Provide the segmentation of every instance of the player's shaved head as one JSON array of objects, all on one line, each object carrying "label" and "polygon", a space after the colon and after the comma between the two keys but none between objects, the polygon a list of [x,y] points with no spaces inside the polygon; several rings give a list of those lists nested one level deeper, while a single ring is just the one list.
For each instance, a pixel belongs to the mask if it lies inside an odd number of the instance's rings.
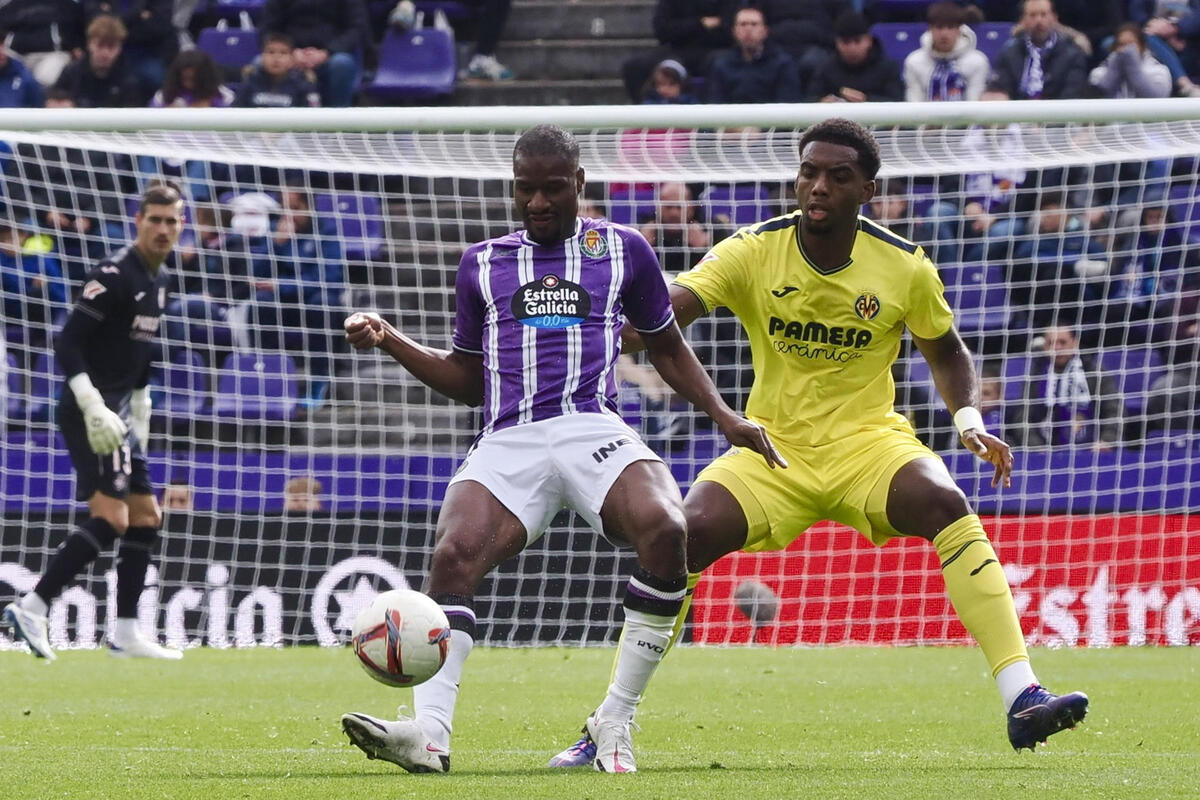
[{"label": "player's shaved head", "polygon": [[580,149],[576,138],[568,131],[559,126],[551,124],[541,124],[529,129],[518,139],[513,152],[513,163],[523,158],[545,156],[562,158],[574,166],[579,165]]},{"label": "player's shaved head", "polygon": [[799,152],[803,154],[805,147],[810,143],[815,141],[851,147],[856,151],[858,163],[869,181],[875,179],[881,164],[881,157],[877,142],[871,133],[864,127],[850,120],[839,118],[832,118],[813,125],[804,132],[799,143]]}]

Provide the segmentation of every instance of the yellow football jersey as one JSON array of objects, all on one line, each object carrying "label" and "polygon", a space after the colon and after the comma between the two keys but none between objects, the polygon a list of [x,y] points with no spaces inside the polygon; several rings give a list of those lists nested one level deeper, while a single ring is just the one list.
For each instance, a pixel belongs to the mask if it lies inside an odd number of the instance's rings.
[{"label": "yellow football jersey", "polygon": [[905,418],[893,410],[894,386],[890,368],[898,354],[904,325],[920,338],[936,339],[950,331],[954,321],[937,270],[919,246],[861,216],[849,261],[824,272],[808,260],[800,242],[799,227],[802,214],[798,211],[744,228],[715,246],[693,269],[677,277],[676,282],[695,293],[709,311],[721,306],[729,308],[745,326],[751,346],[755,381],[745,410],[748,417],[766,426],[771,434],[795,446],[822,445],[871,428],[909,426]]}]

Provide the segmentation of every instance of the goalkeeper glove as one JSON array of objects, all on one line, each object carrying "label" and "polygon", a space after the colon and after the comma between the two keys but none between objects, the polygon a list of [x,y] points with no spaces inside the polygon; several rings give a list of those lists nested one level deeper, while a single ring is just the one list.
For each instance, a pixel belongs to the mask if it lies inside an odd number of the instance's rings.
[{"label": "goalkeeper glove", "polygon": [[84,417],[89,445],[93,451],[99,455],[110,454],[120,446],[128,429],[120,416],[106,406],[103,398],[86,373],[81,373],[69,379],[68,384]]},{"label": "goalkeeper glove", "polygon": [[130,428],[141,445],[143,452],[148,452],[151,415],[151,401],[150,386],[133,389],[130,400],[131,418]]}]

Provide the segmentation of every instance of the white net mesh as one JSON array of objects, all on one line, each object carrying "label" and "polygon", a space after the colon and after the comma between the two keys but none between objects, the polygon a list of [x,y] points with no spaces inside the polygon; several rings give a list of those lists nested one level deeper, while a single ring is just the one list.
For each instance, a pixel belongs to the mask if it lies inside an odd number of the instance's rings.
[{"label": "white net mesh", "polygon": [[[0,259],[3,265],[5,434],[0,450],[0,504],[4,517],[0,583],[24,592],[83,509],[74,505],[72,472],[53,419],[61,382],[49,343],[91,263],[129,240],[135,199],[147,182],[164,173],[183,182],[190,227],[171,265],[179,284],[164,327],[150,465],[167,507],[165,555],[144,601],[145,621],[177,644],[237,645],[341,641],[358,609],[379,588],[421,583],[432,547],[433,522],[446,482],[478,428],[475,413],[436,396],[385,358],[347,353],[338,333],[346,309],[374,308],[425,344],[447,347],[453,319],[453,273],[465,245],[510,231],[512,133],[502,131],[359,133],[34,131],[1,132]],[[1200,121],[921,127],[915,124],[875,128],[885,158],[879,199],[863,212],[927,248],[940,269],[961,330],[977,356],[992,401],[983,408],[990,427],[1018,446],[1014,488],[991,490],[989,473],[958,447],[947,416],[916,350],[896,364],[897,402],[926,441],[943,453],[998,546],[1031,641],[1062,644],[1193,643],[1200,638],[1200,527],[1190,510],[1200,504],[1200,440],[1196,426]],[[922,542],[895,542],[878,551],[848,529],[823,524],[780,553],[731,556],[716,565],[698,589],[690,637],[703,643],[941,643],[967,640],[945,599],[935,554]],[[684,270],[735,228],[791,210],[798,131],[792,128],[694,130],[666,125],[579,130],[590,214],[643,227],[669,272]],[[620,622],[619,599],[633,562],[564,513],[544,538],[484,582],[478,594],[481,635],[492,644],[610,642]],[[723,446],[709,425],[635,364],[626,370],[621,411],[665,457],[684,487]],[[740,325],[722,313],[692,325],[687,335],[727,398],[741,408],[753,376]],[[56,643],[92,647],[100,638],[109,593],[101,574],[64,594],[51,620]],[[1046,348],[1065,336],[1081,359],[1052,370]]]}]

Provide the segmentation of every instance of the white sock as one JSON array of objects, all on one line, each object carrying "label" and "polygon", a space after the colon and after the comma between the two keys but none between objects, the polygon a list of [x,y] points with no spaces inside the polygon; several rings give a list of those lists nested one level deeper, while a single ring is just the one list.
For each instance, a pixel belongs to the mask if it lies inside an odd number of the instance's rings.
[{"label": "white sock", "polygon": [[1038,683],[1037,679],[1028,660],[1019,660],[1003,668],[996,676],[996,680],[1006,712],[1010,709],[1013,703],[1020,694],[1032,684]]},{"label": "white sock", "polygon": [[39,596],[36,592],[31,591],[22,597],[19,603],[19,607],[26,611],[39,616],[47,616],[48,612],[48,605],[44,599]]},{"label": "white sock", "polygon": [[617,660],[612,682],[597,715],[602,718],[632,719],[636,708],[649,681],[668,648],[676,617],[658,616],[628,609],[625,611],[625,622],[618,647]]},{"label": "white sock", "polygon": [[452,629],[445,663],[439,671],[429,680],[413,689],[413,701],[416,717],[421,727],[434,743],[448,750],[452,729],[452,721],[464,664],[473,647],[473,637],[464,631]]},{"label": "white sock", "polygon": [[117,618],[116,621],[113,636],[113,642],[119,645],[123,642],[127,642],[139,636],[138,622],[137,618]]}]

